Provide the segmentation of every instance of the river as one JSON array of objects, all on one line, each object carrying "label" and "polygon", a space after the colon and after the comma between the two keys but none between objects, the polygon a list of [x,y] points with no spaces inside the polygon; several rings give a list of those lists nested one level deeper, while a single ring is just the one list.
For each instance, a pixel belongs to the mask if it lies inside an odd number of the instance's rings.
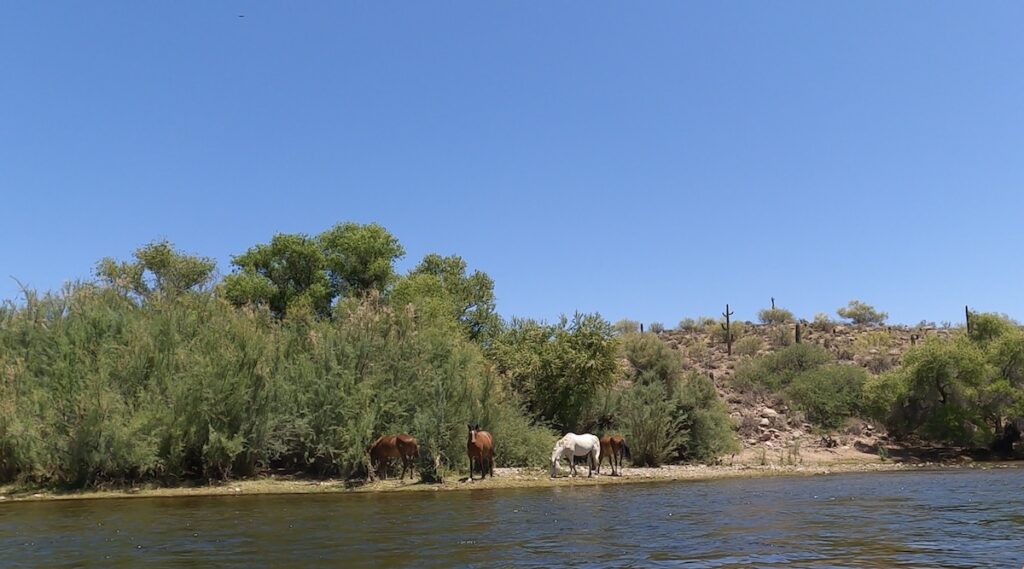
[{"label": "river", "polygon": [[586,567],[1021,567],[1024,562],[1024,469],[907,472],[575,487],[566,485],[553,488],[364,494],[150,498],[0,503],[0,567],[198,567]]}]

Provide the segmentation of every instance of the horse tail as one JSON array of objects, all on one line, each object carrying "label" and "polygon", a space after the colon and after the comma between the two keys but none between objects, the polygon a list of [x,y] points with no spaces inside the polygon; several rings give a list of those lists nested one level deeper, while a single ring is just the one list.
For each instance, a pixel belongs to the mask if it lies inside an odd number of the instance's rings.
[{"label": "horse tail", "polygon": [[631,453],[628,445],[624,439],[622,442],[623,452],[624,450],[624,455],[631,460]]}]

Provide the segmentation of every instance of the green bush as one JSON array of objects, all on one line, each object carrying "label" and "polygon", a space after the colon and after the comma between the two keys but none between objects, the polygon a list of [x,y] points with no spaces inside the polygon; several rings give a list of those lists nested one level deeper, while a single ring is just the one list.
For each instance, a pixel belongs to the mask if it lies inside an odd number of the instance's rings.
[{"label": "green bush", "polygon": [[672,385],[680,376],[682,369],[682,360],[679,353],[653,334],[631,334],[622,337],[621,343],[623,355],[630,365],[631,374],[625,379],[641,383],[659,383],[667,387]]},{"label": "green bush", "polygon": [[735,427],[724,404],[719,397],[711,379],[701,374],[690,374],[679,383],[676,392],[676,414],[681,438],[679,448],[680,457],[687,460],[706,462],[711,461],[722,455],[738,451],[740,447],[735,435]]},{"label": "green bush", "polygon": [[660,334],[665,331],[664,325],[660,322],[653,322],[649,324],[647,331],[654,334]]},{"label": "green bush", "polygon": [[1018,324],[1005,315],[993,313],[971,313],[971,328],[970,335],[971,339],[982,344],[986,344],[1006,334],[1015,329],[1019,328]]},{"label": "green bush", "polygon": [[0,479],[76,487],[141,480],[217,479],[252,475],[271,467],[348,477],[365,473],[369,443],[380,434],[406,431],[421,440],[424,460],[434,466],[423,474],[430,479],[465,467],[465,423],[479,422],[498,436],[499,462],[533,464],[550,449],[551,432],[532,423],[514,396],[489,369],[478,346],[453,330],[449,316],[436,320],[393,308],[371,295],[361,301],[350,299],[336,307],[334,319],[318,320],[290,313],[282,319],[272,318],[269,310],[237,308],[209,293],[158,295],[143,300],[122,288],[79,285],[62,294],[30,295],[26,305],[0,310]]},{"label": "green bush", "polygon": [[762,349],[763,345],[761,338],[754,336],[746,336],[737,341],[734,345],[733,351],[738,355],[752,357],[756,355]]},{"label": "green bush", "polygon": [[[715,343],[720,344],[725,344],[727,340],[726,329],[724,319],[720,321],[713,321],[706,324],[705,329]],[[744,330],[744,326],[742,322],[731,321],[729,328],[731,335],[732,341],[736,342],[739,338],[743,337]]]},{"label": "green bush", "polygon": [[878,311],[872,306],[857,300],[851,300],[846,307],[837,309],[837,314],[842,318],[850,320],[854,324],[859,324],[878,325],[883,324],[888,317],[887,313]]},{"label": "green bush", "polygon": [[773,392],[779,392],[786,388],[796,376],[803,372],[813,369],[831,362],[832,358],[826,351],[819,347],[803,343],[793,345],[777,352],[766,355],[738,365],[734,375],[734,385],[741,390],[764,389]]},{"label": "green bush", "polygon": [[766,308],[758,311],[758,318],[763,324],[770,325],[776,325],[794,322],[794,317],[791,311],[781,308]]},{"label": "green bush", "polygon": [[681,319],[677,327],[678,331],[688,332],[692,332],[700,329],[701,327],[696,320],[692,318],[688,317]]},{"label": "green bush", "polygon": [[679,422],[675,415],[676,409],[664,386],[657,383],[636,385],[624,393],[622,401],[621,416],[622,426],[627,435],[634,464],[646,466],[658,466],[668,461],[676,452],[682,442]]},{"label": "green bush", "polygon": [[835,324],[826,313],[816,313],[812,323],[813,328],[820,331],[825,332],[831,331]]},{"label": "green bush", "polygon": [[624,335],[634,333],[639,333],[641,325],[639,321],[627,319],[623,319],[616,322],[612,325],[615,334],[620,335]]},{"label": "green bush", "polygon": [[867,374],[864,370],[858,367],[839,365],[825,365],[798,374],[785,390],[786,395],[805,415],[810,422],[827,429],[838,429],[847,418],[859,415],[862,411],[863,389]]}]

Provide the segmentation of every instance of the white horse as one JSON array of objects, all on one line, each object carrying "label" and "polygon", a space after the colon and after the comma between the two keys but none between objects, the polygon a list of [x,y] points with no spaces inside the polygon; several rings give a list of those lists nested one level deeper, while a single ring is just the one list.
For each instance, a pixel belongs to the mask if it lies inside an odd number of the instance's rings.
[{"label": "white horse", "polygon": [[592,476],[600,457],[600,442],[597,436],[590,434],[579,435],[572,433],[568,433],[555,444],[551,458],[551,478],[556,477],[558,461],[562,458],[567,458],[571,468],[571,475],[576,476],[576,469],[574,457],[581,456],[588,456],[588,476]]}]

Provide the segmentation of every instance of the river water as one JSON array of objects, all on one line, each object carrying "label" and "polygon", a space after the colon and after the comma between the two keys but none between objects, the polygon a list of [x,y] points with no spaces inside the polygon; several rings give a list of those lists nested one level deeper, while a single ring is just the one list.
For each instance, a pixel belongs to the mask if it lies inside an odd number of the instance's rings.
[{"label": "river water", "polygon": [[575,487],[563,486],[542,489],[370,494],[113,499],[0,504],[0,567],[233,567],[642,567],[1021,567],[1024,562],[1024,470],[1010,469],[910,472]]}]

